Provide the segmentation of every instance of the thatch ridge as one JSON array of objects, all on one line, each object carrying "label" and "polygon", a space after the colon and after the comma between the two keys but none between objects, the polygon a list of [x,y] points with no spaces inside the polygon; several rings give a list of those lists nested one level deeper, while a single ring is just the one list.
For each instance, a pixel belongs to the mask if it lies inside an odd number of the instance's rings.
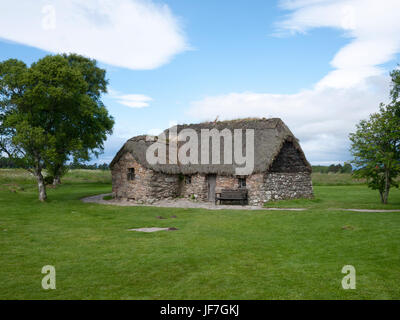
[{"label": "thatch ridge", "polygon": [[[254,141],[255,147],[255,160],[253,173],[268,171],[273,162],[278,155],[283,145],[286,141],[291,142],[299,152],[307,167],[311,170],[311,166],[306,159],[298,141],[281,119],[277,118],[266,119],[264,118],[248,118],[244,119],[236,119],[224,121],[206,122],[194,124],[190,124],[176,125],[178,134],[183,129],[190,128],[196,130],[199,134],[201,129],[214,129],[222,130],[226,128],[231,129],[254,129],[255,133]],[[146,168],[159,172],[170,174],[194,174],[198,173],[209,174],[234,175],[236,167],[241,167],[234,164],[220,164],[216,165],[196,164],[183,165],[177,164],[160,164],[152,165],[147,162],[146,157],[146,149],[154,142],[146,140],[146,135],[130,138],[118,152],[110,165],[111,169],[125,153],[129,152],[137,162]],[[243,137],[242,146],[245,151],[246,138]],[[165,131],[167,139],[166,144],[168,144],[169,138],[168,133],[170,128]],[[221,142],[221,155],[223,152],[223,139]],[[199,152],[201,142],[199,138]]]}]

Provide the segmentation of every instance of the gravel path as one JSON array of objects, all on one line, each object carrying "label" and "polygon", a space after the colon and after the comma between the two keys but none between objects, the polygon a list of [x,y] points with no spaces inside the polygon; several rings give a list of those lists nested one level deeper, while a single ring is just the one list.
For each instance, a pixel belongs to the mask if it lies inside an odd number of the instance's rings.
[{"label": "gravel path", "polygon": [[[355,212],[373,212],[377,213],[396,212],[400,212],[400,210],[392,209],[394,210],[378,209],[339,209],[339,210]],[[334,210],[333,208],[332,210]]]},{"label": "gravel path", "polygon": [[149,228],[145,228],[131,229],[127,230],[130,231],[134,231],[148,233],[152,233],[162,231],[169,231],[169,228],[164,228],[153,227]]},{"label": "gravel path", "polygon": [[[211,202],[197,202],[187,199],[180,198],[172,200],[163,200],[156,202],[152,205],[148,204],[138,204],[132,201],[122,200],[103,200],[103,197],[107,196],[111,196],[111,194],[101,194],[97,195],[88,197],[81,199],[84,203],[95,203],[108,205],[123,206],[142,206],[155,207],[188,208],[198,208],[210,210],[255,210],[278,211],[301,211],[308,210],[305,208],[266,208],[258,206],[253,206],[247,205],[243,206],[239,205],[216,205]],[[340,210],[354,212],[366,212],[364,213],[372,212],[370,213],[400,212],[400,210],[394,209],[390,210],[376,209],[341,209],[333,208],[329,210]]]},{"label": "gravel path", "polygon": [[110,194],[102,194],[100,195],[92,196],[81,199],[84,203],[94,203],[110,205],[123,206],[137,206],[160,207],[185,208],[200,208],[210,210],[256,210],[279,211],[303,211],[307,209],[301,208],[265,208],[258,206],[253,206],[247,205],[243,206],[239,205],[216,205],[211,202],[197,202],[186,199],[180,198],[172,200],[163,200],[156,202],[152,205],[146,204],[138,204],[132,201],[120,200],[103,200],[103,197],[112,195]]}]

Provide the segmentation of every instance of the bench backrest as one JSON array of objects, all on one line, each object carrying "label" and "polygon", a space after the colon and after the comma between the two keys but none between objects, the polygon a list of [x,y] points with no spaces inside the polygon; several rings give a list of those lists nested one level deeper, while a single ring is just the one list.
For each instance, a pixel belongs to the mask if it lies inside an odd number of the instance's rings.
[{"label": "bench backrest", "polygon": [[247,190],[225,190],[225,189],[221,191],[221,198],[228,199],[247,199]]}]

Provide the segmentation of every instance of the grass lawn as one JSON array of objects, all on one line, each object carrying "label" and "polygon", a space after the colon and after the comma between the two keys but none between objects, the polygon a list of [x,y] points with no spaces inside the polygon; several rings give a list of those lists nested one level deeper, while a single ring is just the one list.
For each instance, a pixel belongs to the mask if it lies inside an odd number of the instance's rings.
[{"label": "grass lawn", "polygon": [[[298,206],[310,208],[304,212],[276,211],[208,211],[200,209],[183,209],[140,207],[120,207],[81,203],[79,199],[85,196],[110,192],[111,188],[108,172],[73,171],[65,178],[62,186],[48,190],[49,199],[48,203],[38,203],[36,189],[31,177],[17,170],[0,170],[0,299],[400,299],[400,213],[355,213],[337,210],[340,208],[381,208],[378,193],[361,184],[347,185],[327,185],[316,183],[314,200],[279,201],[272,206]],[[41,270],[44,265],[55,265],[57,275],[57,289],[46,291],[41,288]],[[343,265],[353,265],[357,272],[357,290],[343,290],[341,286]],[[132,232],[126,230],[141,227],[177,227],[179,231],[167,231],[149,234]],[[400,190],[392,190],[387,208],[400,209]],[[161,220],[155,218],[160,215],[169,219]]]},{"label": "grass lawn", "polygon": [[295,207],[313,209],[325,209],[325,210],[342,208],[346,209],[400,209],[400,189],[391,189],[389,197],[389,202],[387,205],[381,204],[378,191],[373,191],[364,185],[328,186],[324,186],[314,186],[315,199],[299,199],[291,200],[273,201],[269,202],[264,206],[269,207],[279,207],[288,208]]}]

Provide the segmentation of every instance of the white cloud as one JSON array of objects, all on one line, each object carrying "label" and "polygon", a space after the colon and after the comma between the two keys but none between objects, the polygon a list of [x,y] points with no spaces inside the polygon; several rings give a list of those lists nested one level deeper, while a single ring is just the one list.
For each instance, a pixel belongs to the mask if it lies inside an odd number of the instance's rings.
[{"label": "white cloud", "polygon": [[170,61],[173,56],[188,49],[184,35],[179,21],[173,14],[167,5],[155,3],[149,0],[41,0],[37,1],[27,0],[10,1],[2,0],[0,4],[0,38],[35,47],[54,53],[74,52],[91,57],[108,64],[131,69],[154,69]]},{"label": "white cloud", "polygon": [[348,147],[348,133],[354,130],[354,126],[360,119],[365,118],[371,113],[376,111],[380,102],[387,100],[390,80],[386,77],[379,76],[366,79],[363,87],[350,89],[338,88],[322,88],[302,91],[296,94],[275,94],[246,92],[242,93],[233,93],[210,97],[192,103],[189,110],[189,115],[197,118],[209,120],[214,119],[218,116],[222,119],[228,119],[248,117],[278,117],[284,120],[293,132],[300,140],[301,144],[309,159],[314,162],[327,161],[345,161]]},{"label": "white cloud", "polygon": [[153,100],[151,97],[141,94],[125,94],[113,89],[109,89],[108,92],[108,96],[115,101],[120,104],[131,108],[143,108],[148,107],[150,102]]},{"label": "white cloud", "polygon": [[139,94],[126,94],[118,95],[118,94],[112,97],[119,103],[123,105],[127,106],[131,108],[142,108],[147,107],[149,106],[149,102],[153,100],[153,99],[147,96]]},{"label": "white cloud", "polygon": [[188,111],[189,115],[202,119],[213,119],[217,116],[223,119],[252,116],[267,117],[280,117],[285,121],[299,139],[310,161],[321,163],[344,161],[350,157],[348,150],[349,145],[348,134],[355,129],[355,125],[360,119],[367,118],[369,114],[377,111],[380,102],[388,102],[390,86],[390,80],[387,74],[379,65],[393,59],[395,54],[400,51],[400,21],[398,13],[400,9],[400,1],[396,0],[334,0],[292,0],[279,3],[283,8],[291,11],[284,21],[278,23],[279,28],[278,32],[303,33],[313,28],[324,27],[338,28],[344,31],[353,40],[336,54],[331,63],[335,69],[318,82],[311,89],[288,95],[267,93],[255,93],[251,92],[223,94],[218,96],[207,97],[202,100],[193,102]]},{"label": "white cloud", "polygon": [[368,77],[382,74],[383,70],[378,66],[393,59],[396,53],[400,51],[400,38],[398,34],[400,27],[399,13],[400,9],[400,1],[396,0],[316,0],[281,1],[281,5],[284,9],[293,10],[285,19],[277,24],[279,33],[303,33],[314,28],[326,27],[339,29],[345,31],[344,35],[352,39],[350,43],[342,48],[334,57],[331,64],[335,69],[320,81],[317,86],[342,88],[357,85]]}]

